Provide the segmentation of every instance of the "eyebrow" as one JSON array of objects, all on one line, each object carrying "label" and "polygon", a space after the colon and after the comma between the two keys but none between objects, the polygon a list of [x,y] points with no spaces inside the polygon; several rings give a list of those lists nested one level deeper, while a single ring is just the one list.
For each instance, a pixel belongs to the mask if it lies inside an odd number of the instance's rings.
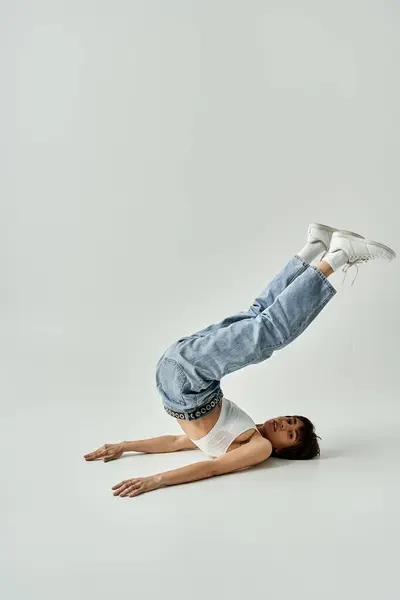
[{"label": "eyebrow", "polygon": [[[295,438],[294,443],[298,443],[297,442],[299,438],[299,432],[297,428],[295,431]],[[287,414],[286,418],[291,419],[293,419],[294,424],[296,425],[297,423],[297,418],[292,416],[288,416]]]}]

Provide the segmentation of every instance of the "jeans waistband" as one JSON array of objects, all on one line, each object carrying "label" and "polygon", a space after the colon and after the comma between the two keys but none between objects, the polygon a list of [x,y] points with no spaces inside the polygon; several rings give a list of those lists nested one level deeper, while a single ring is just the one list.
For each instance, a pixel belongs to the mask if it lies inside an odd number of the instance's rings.
[{"label": "jeans waistband", "polygon": [[190,421],[194,420],[198,420],[212,413],[217,407],[223,397],[223,393],[220,389],[214,396],[212,400],[208,400],[207,403],[200,407],[197,407],[188,411],[175,411],[171,409],[164,404],[164,409],[169,415],[179,419]]}]

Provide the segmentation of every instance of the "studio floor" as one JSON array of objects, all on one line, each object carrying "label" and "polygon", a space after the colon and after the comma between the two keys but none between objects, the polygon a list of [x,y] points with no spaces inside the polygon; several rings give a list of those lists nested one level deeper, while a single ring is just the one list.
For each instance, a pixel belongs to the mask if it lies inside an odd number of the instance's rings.
[{"label": "studio floor", "polygon": [[85,425],[79,426],[71,436],[74,424],[63,410],[58,416],[56,410],[53,414],[54,431],[45,439],[21,428],[21,438],[6,444],[2,469],[3,491],[0,502],[2,514],[8,514],[7,524],[3,530],[2,579],[1,587],[8,592],[7,598],[86,598],[104,600],[112,597],[179,598],[227,597],[237,599],[249,596],[335,600],[339,597],[371,599],[396,596],[399,528],[399,458],[398,432],[390,427],[390,418],[358,428],[325,431],[321,457],[312,461],[294,462],[272,459],[250,470],[156,490],[134,498],[114,497],[110,487],[124,479],[164,471],[205,459],[200,449],[160,455],[127,454],[117,461],[86,463],[81,456],[89,450],[93,433],[85,433]]}]

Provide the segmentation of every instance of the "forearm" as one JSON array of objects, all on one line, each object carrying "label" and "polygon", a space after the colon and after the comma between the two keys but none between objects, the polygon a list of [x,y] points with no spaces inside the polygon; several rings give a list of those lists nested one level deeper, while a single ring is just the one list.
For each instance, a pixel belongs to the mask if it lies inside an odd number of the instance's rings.
[{"label": "forearm", "polygon": [[153,438],[135,441],[124,441],[124,452],[131,451],[137,452],[152,453],[161,453],[174,452],[176,448],[176,435],[166,435]]},{"label": "forearm", "polygon": [[157,487],[162,487],[196,481],[202,479],[209,478],[214,475],[213,468],[213,461],[203,461],[172,470],[160,473],[155,476],[157,479],[159,486]]}]

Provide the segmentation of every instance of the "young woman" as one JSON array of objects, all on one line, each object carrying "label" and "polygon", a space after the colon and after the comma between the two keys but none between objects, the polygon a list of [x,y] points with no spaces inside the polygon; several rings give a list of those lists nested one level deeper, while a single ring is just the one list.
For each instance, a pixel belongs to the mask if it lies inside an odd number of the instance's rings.
[{"label": "young woman", "polygon": [[391,261],[397,256],[392,249],[380,243],[365,239],[358,234],[311,222],[308,229],[307,242],[300,252],[293,257],[247,310],[238,313],[176,342],[169,347],[157,363],[156,382],[166,412],[176,419],[184,432],[182,436],[163,436],[140,441],[107,444],[84,457],[88,461],[101,459],[106,462],[117,459],[126,451],[158,453],[198,448],[214,459],[199,462],[180,468],[147,477],[124,480],[112,488],[117,496],[132,497],[161,487],[194,481],[248,468],[274,456],[289,459],[309,459],[319,455],[319,447],[313,423],[304,416],[281,416],[258,425],[237,405],[224,396],[220,386],[221,378],[248,365],[262,362],[297,338],[311,323],[337,292],[327,278],[341,267],[346,273],[350,266],[362,263],[379,258]]}]

